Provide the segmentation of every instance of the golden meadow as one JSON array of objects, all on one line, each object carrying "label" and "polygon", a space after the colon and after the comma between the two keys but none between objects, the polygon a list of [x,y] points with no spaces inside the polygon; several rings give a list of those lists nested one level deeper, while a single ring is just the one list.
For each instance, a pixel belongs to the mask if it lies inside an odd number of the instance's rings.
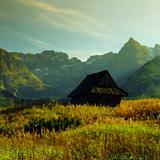
[{"label": "golden meadow", "polygon": [[[7,160],[84,160],[151,160],[160,160],[160,99],[143,99],[141,100],[126,100],[122,101],[120,106],[114,108],[99,106],[91,106],[85,105],[76,107],[72,105],[65,106],[57,104],[49,104],[45,106],[34,106],[30,109],[26,109],[14,113],[2,114],[0,116],[0,159]],[[6,110],[2,106],[0,110]]]}]

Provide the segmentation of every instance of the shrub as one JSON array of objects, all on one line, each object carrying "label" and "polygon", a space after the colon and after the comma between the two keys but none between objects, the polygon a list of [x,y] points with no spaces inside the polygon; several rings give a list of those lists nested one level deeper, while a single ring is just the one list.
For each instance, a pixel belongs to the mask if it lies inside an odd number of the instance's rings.
[{"label": "shrub", "polygon": [[30,132],[30,133],[34,132],[38,133],[42,133],[43,130],[56,131],[56,132],[63,131],[69,128],[74,128],[80,125],[80,121],[76,119],[72,118],[59,118],[56,120],[57,119],[47,120],[43,118],[41,119],[34,119],[30,120],[28,124],[24,126],[24,131],[26,132]]}]

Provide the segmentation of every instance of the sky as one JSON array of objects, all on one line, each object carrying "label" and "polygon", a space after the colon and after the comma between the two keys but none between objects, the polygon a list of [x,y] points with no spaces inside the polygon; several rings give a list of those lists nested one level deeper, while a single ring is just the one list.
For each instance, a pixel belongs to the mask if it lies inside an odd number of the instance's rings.
[{"label": "sky", "polygon": [[85,61],[89,56],[94,55],[103,54],[111,51],[117,53],[126,41],[131,37],[143,44],[147,46],[153,47],[156,43],[160,44],[160,0],[0,0],[0,48],[3,48],[9,51],[15,51],[27,53],[39,53],[45,50],[51,50],[60,51],[68,53],[69,57],[77,57]]}]

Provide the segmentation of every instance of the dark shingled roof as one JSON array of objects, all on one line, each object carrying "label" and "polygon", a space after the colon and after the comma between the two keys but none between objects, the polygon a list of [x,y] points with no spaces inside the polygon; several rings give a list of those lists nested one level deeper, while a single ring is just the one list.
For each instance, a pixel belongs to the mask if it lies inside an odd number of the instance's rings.
[{"label": "dark shingled roof", "polygon": [[89,93],[93,93],[107,94],[112,95],[127,96],[127,93],[117,86],[117,85],[107,70],[104,71],[88,75],[87,76],[80,84],[79,86],[68,95],[68,97],[82,97]]}]

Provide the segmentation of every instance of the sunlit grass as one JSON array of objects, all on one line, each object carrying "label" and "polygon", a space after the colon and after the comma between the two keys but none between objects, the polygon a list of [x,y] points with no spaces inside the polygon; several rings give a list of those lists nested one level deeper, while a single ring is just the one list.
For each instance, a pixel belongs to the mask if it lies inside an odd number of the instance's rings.
[{"label": "sunlit grass", "polygon": [[[121,105],[115,108],[107,107],[100,107],[84,105],[85,106],[78,106],[70,105],[66,106],[55,104],[57,105],[49,105],[41,107],[35,106],[31,109],[27,109],[15,113],[3,114],[0,115],[0,155],[1,159],[37,159],[35,160],[44,159],[89,159],[107,159],[135,159],[148,160],[152,159],[159,160],[160,156],[160,99],[145,99],[143,100],[134,100],[122,101]],[[27,125],[28,131],[26,128]]]}]

